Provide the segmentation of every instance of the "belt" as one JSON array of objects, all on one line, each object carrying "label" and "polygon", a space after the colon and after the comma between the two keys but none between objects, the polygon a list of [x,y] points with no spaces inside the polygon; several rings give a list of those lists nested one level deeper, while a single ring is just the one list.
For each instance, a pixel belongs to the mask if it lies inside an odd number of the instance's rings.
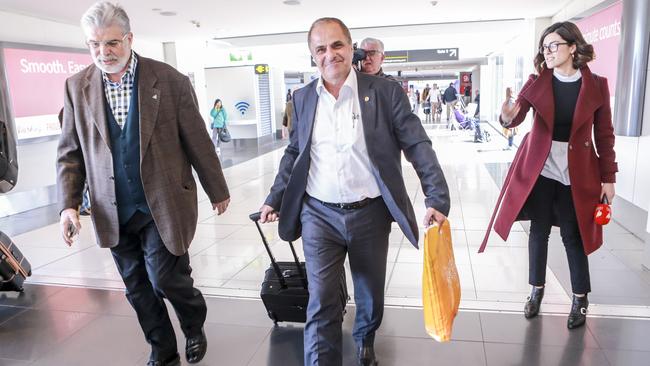
[{"label": "belt", "polygon": [[363,208],[382,196],[380,196],[373,198],[366,198],[362,200],[356,202],[346,203],[335,203],[325,202],[315,199],[324,205],[328,207],[342,209],[347,210]]}]

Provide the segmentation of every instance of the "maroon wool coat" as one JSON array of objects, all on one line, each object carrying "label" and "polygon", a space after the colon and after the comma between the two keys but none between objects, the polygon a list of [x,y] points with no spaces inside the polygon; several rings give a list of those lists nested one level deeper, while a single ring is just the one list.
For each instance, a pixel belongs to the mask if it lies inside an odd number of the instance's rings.
[{"label": "maroon wool coat", "polygon": [[[572,194],[580,233],[586,255],[592,253],[602,245],[602,227],[594,222],[594,210],[600,199],[601,183],[615,183],[615,174],[618,170],[615,160],[614,139],[608,84],[606,78],[592,74],[587,66],[581,68],[582,82],[575,110],[569,139],[568,166]],[[522,123],[530,107],[535,113],[531,131],[524,137],[510,168],[499,197],[479,252],[484,251],[493,223],[495,230],[503,240],[507,240],[512,226],[515,221],[528,219],[521,211],[541,172],[551,148],[555,109],[552,86],[553,70],[545,69],[539,76],[531,75],[519,94],[517,102],[522,108],[509,127],[514,127]]]}]

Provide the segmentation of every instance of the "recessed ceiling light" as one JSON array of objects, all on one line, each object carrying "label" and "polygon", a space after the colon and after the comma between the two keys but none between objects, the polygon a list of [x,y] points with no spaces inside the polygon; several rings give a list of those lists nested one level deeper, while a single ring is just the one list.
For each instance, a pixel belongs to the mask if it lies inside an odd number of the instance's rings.
[{"label": "recessed ceiling light", "polygon": [[282,2],[286,5],[299,5],[301,4],[300,0],[285,0]]},{"label": "recessed ceiling light", "polygon": [[165,16],[176,16],[177,14],[176,12],[170,11],[162,11],[161,10],[160,15]]},{"label": "recessed ceiling light", "polygon": [[159,8],[152,8],[151,10],[155,12],[159,12],[163,9]]},{"label": "recessed ceiling light", "polygon": [[438,1],[430,1],[430,2],[432,6],[436,6],[438,3]]}]

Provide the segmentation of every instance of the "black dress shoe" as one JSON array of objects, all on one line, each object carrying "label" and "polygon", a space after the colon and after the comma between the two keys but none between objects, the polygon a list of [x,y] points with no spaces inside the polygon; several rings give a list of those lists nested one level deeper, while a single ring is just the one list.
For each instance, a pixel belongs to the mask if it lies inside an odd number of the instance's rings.
[{"label": "black dress shoe", "polygon": [[206,353],[207,349],[207,339],[205,335],[203,328],[199,336],[191,337],[187,338],[186,345],[186,358],[188,362],[193,364],[201,361],[204,357]]},{"label": "black dress shoe", "polygon": [[533,286],[531,293],[526,302],[524,310],[524,314],[527,319],[532,318],[538,315],[540,308],[541,302],[544,295],[544,287],[540,288]]},{"label": "black dress shoe", "polygon": [[359,347],[358,352],[358,366],[374,366],[379,365],[375,357],[374,348],[373,344]]},{"label": "black dress shoe", "polygon": [[147,366],[181,366],[180,357],[178,354],[176,354],[164,360],[149,360],[147,364]]},{"label": "black dress shoe", "polygon": [[580,297],[573,295],[573,299],[572,304],[571,311],[568,318],[567,327],[571,329],[577,328],[584,325],[586,321],[587,308],[589,304],[586,293],[584,296]]}]

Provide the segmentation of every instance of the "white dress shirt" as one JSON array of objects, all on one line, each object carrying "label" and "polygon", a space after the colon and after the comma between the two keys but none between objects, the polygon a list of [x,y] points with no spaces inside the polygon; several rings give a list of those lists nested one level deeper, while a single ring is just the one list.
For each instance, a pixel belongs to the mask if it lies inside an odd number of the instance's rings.
[{"label": "white dress shirt", "polygon": [[381,194],[373,174],[364,136],[360,110],[356,72],[351,70],[340,91],[338,100],[326,89],[321,78],[318,82],[316,90],[319,96],[313,131],[311,147],[311,162],[306,190],[307,194],[321,201],[333,203],[348,203],[360,201],[366,198],[375,198]]}]

